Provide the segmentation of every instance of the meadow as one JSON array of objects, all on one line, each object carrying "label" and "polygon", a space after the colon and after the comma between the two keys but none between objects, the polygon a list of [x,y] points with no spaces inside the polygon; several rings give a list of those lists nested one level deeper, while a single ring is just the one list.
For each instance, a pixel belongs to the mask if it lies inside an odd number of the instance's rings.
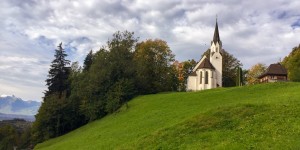
[{"label": "meadow", "polygon": [[272,83],[250,86],[214,89],[196,92],[186,92],[164,93],[141,96],[135,98],[128,103],[128,106],[124,105],[118,112],[109,115],[99,120],[90,123],[65,135],[47,141],[36,146],[35,149],[43,149],[47,150],[66,149],[137,149],[300,149],[300,83],[290,83]]}]

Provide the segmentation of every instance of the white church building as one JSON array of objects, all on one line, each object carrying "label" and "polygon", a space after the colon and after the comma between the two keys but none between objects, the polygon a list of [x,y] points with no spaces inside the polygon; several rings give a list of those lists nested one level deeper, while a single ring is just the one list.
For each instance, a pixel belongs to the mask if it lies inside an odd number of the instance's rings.
[{"label": "white church building", "polygon": [[213,39],[213,41],[211,41],[210,54],[208,59],[205,55],[201,59],[194,68],[192,73],[188,76],[187,81],[187,90],[190,91],[195,91],[209,89],[220,87],[222,87],[222,43],[220,39],[217,20],[216,22],[214,34]]}]

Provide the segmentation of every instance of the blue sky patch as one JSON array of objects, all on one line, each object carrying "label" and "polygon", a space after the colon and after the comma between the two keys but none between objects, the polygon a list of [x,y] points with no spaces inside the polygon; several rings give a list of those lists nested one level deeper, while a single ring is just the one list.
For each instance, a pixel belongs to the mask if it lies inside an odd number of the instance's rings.
[{"label": "blue sky patch", "polygon": [[291,26],[293,29],[298,28],[300,27],[300,19],[298,19],[298,20],[291,25]]}]

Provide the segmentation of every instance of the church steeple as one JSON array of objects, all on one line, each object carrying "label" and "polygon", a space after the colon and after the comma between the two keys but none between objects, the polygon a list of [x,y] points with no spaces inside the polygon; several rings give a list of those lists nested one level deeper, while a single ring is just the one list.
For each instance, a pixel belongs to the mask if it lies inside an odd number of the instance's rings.
[{"label": "church steeple", "polygon": [[214,34],[213,41],[215,45],[218,41],[220,45],[221,43],[221,42],[219,34],[218,25],[217,19],[216,17],[216,21]]}]

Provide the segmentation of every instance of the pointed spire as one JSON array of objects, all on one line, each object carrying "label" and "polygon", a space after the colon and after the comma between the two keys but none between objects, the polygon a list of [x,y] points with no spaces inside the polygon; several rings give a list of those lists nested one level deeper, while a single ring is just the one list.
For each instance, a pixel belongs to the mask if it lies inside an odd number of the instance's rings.
[{"label": "pointed spire", "polygon": [[220,40],[218,27],[217,16],[216,17],[216,22],[214,34],[213,41],[215,43],[219,42],[219,44],[221,44],[221,40]]}]

